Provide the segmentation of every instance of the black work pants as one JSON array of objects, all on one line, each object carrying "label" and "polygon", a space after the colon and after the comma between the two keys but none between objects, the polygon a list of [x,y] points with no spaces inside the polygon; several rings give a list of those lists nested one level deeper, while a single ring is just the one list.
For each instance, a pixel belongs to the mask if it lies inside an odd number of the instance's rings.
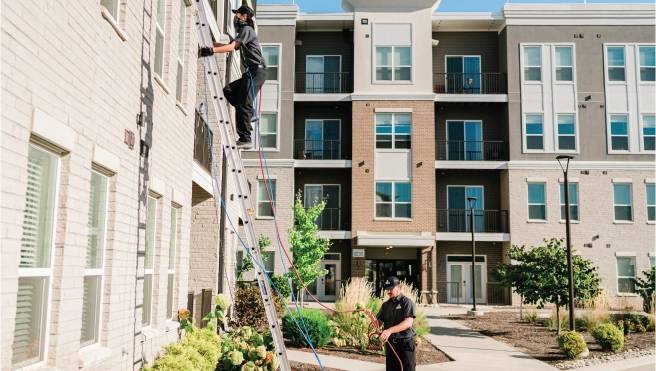
[{"label": "black work pants", "polygon": [[253,99],[253,95],[257,96],[266,79],[265,68],[251,68],[253,84],[247,70],[241,78],[234,81],[224,87],[223,92],[225,97],[232,106],[235,107],[235,121],[237,132],[241,141],[251,141],[251,134],[250,123],[254,114]]},{"label": "black work pants", "polygon": [[[403,371],[415,371],[416,363],[416,346],[413,339],[397,343],[393,343],[393,339],[389,339],[389,343],[387,343],[386,356],[386,371],[400,371],[401,369],[399,362],[399,358],[403,366]],[[391,345],[396,353],[396,356],[390,348]]]}]

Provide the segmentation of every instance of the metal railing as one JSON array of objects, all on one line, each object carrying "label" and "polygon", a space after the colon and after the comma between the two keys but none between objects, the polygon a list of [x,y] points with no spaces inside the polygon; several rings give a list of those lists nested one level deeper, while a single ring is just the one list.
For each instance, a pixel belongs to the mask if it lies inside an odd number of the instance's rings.
[{"label": "metal railing", "polygon": [[204,168],[211,173],[211,167],[210,148],[208,140],[207,131],[207,127],[205,121],[199,113],[200,112],[196,111],[195,116],[194,149],[194,153],[193,158]]},{"label": "metal railing", "polygon": [[501,283],[495,282],[487,282],[487,305],[505,305],[510,304],[511,297],[512,293],[510,287],[502,287]]},{"label": "metal railing", "polygon": [[434,93],[439,94],[507,94],[507,77],[506,73],[434,73]]},{"label": "metal railing", "polygon": [[294,140],[294,159],[303,159],[307,160],[316,159],[341,159],[341,140]]},{"label": "metal railing", "polygon": [[[350,228],[348,221],[348,216],[346,215],[342,218],[341,208],[324,208],[324,209],[315,222],[319,230],[327,231],[332,230],[349,230]],[[309,208],[305,208],[306,212]]]},{"label": "metal railing", "polygon": [[439,282],[438,280],[437,285],[437,300],[438,304],[454,304],[459,305],[462,301],[462,283],[458,281],[446,281]]},{"label": "metal railing", "polygon": [[[474,210],[475,233],[509,233],[508,214],[507,210]],[[437,232],[471,232],[470,221],[470,210],[446,209],[437,209]]]},{"label": "metal railing", "polygon": [[351,93],[352,91],[350,78],[350,74],[346,72],[325,72],[321,73],[309,72],[296,72],[295,93],[318,94]]},{"label": "metal railing", "polygon": [[459,161],[502,161],[507,160],[507,155],[506,146],[504,141],[436,141],[436,160]]}]

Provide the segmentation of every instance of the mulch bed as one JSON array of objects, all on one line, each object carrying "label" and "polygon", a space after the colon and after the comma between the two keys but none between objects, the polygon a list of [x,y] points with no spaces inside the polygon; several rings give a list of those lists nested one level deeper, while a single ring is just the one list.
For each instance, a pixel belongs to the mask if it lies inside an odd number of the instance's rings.
[{"label": "mulch bed", "polygon": [[[543,326],[540,322],[532,324],[519,319],[519,314],[515,312],[496,312],[486,313],[480,317],[453,315],[443,317],[456,321],[473,330],[477,331],[498,341],[505,343],[530,356],[551,365],[570,360],[559,349],[556,342],[556,331]],[[644,333],[631,333],[625,337],[625,344],[622,352],[634,349],[653,349],[655,345],[654,332],[646,332]],[[590,353],[590,357],[613,353],[603,351],[588,332],[582,332]]]},{"label": "mulch bed", "polygon": [[[345,347],[336,347],[332,345],[327,345],[326,347],[316,350],[319,355],[325,355],[376,363],[385,364],[385,356],[377,351],[369,349],[363,351],[359,348]],[[419,346],[417,346],[417,365],[422,365],[449,362],[450,360],[445,354],[436,348],[426,340],[422,340]],[[293,346],[286,340],[285,345],[287,349],[308,352],[312,352],[311,348],[301,348]],[[306,371],[320,370],[319,365],[305,365],[310,367],[298,368],[292,367],[292,369]],[[325,368],[326,371],[331,369]]]}]

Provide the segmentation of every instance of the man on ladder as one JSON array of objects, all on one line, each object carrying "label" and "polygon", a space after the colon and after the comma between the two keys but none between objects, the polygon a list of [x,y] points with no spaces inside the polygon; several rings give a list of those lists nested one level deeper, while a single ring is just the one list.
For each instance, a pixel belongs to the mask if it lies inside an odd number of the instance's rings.
[{"label": "man on ladder", "polygon": [[252,128],[251,122],[255,121],[255,114],[253,106],[253,102],[266,79],[265,64],[258,38],[255,32],[253,18],[254,12],[249,6],[242,6],[238,9],[232,11],[235,15],[234,24],[237,35],[230,44],[223,44],[215,42],[213,48],[203,47],[199,49],[199,57],[211,56],[215,53],[225,53],[240,49],[242,60],[246,70],[242,77],[228,84],[223,90],[224,95],[228,101],[235,109],[236,127],[239,138],[236,145],[240,149],[248,149],[252,148],[251,132]]}]

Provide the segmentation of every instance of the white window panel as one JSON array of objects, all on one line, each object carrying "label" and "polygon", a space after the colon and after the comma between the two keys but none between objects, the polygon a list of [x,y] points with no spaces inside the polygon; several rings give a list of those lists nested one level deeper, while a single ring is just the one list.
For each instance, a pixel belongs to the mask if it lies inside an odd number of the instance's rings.
[{"label": "white window panel", "polygon": [[546,187],[545,183],[527,183],[528,193],[528,220],[546,220]]},{"label": "white window panel", "polygon": [[184,81],[184,64],[185,42],[186,20],[186,7],[183,0],[179,0],[180,2],[180,9],[179,32],[178,50],[176,84],[176,98],[178,102],[182,102],[183,87]]},{"label": "white window panel", "polygon": [[[578,183],[569,183],[570,209],[570,216],[571,220],[579,221],[579,212],[578,189]],[[564,183],[560,183],[560,220],[566,220],[566,206],[564,190]]]},{"label": "white window panel", "polygon": [[525,147],[527,150],[540,151],[544,150],[544,135],[543,114],[525,114],[525,126],[524,130],[525,134]]},{"label": "white window panel", "polygon": [[153,293],[154,256],[154,252],[156,231],[157,209],[157,201],[154,197],[148,196],[145,248],[144,267],[143,294],[142,315],[142,326],[149,326],[151,323],[151,317]]},{"label": "white window panel", "polygon": [[411,182],[375,182],[375,218],[389,218],[408,219],[412,218],[412,186]]},{"label": "white window panel", "polygon": [[542,57],[541,46],[523,46],[523,59],[524,81],[542,81],[542,75],[541,71],[542,61]]},{"label": "white window panel", "polygon": [[627,183],[613,183],[614,217],[614,221],[633,221],[632,210],[632,199],[631,184]]},{"label": "white window panel", "polygon": [[646,184],[646,192],[647,214],[647,221],[656,221],[656,185],[652,183],[653,184]]},{"label": "white window panel", "polygon": [[156,35],[155,46],[155,59],[154,70],[156,74],[163,78],[164,76],[164,60],[165,54],[164,50],[165,42],[165,36],[166,4],[166,0],[158,0],[157,3]]},{"label": "white window panel", "polygon": [[635,293],[635,286],[631,279],[635,279],[635,257],[616,257],[617,266],[618,288],[618,293]]},{"label": "white window panel", "polygon": [[257,217],[272,217],[274,216],[269,198],[269,194],[266,189],[269,188],[270,195],[275,207],[276,183],[276,179],[267,179],[265,180],[258,180],[257,199]]}]

